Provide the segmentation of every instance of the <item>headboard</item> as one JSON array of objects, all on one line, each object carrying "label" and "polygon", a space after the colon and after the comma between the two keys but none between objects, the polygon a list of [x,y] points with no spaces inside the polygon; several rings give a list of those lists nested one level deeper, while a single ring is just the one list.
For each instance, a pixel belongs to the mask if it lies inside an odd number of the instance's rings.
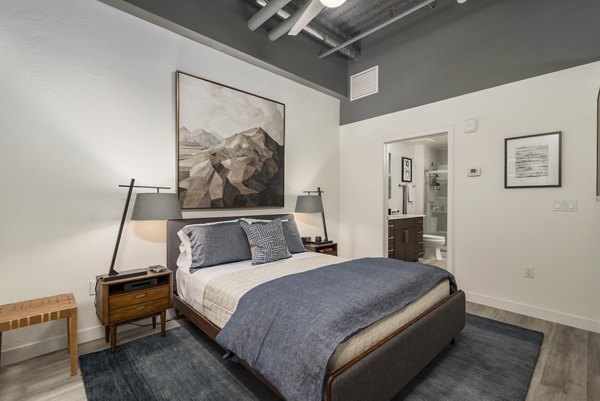
[{"label": "headboard", "polygon": [[176,294],[176,281],[175,277],[177,268],[178,268],[176,263],[180,253],[179,248],[181,242],[177,234],[184,226],[192,224],[198,224],[247,218],[258,219],[269,219],[269,220],[278,218],[294,220],[294,214],[277,214],[275,215],[263,215],[241,216],[233,216],[213,217],[201,218],[183,219],[167,220],[167,268],[173,271],[173,290]]}]

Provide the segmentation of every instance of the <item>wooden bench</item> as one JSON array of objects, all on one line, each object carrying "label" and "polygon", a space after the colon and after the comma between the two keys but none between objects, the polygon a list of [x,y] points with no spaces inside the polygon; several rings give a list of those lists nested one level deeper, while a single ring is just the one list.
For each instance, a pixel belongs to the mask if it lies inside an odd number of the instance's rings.
[{"label": "wooden bench", "polygon": [[71,375],[76,375],[78,370],[77,359],[77,307],[74,295],[72,293],[64,294],[3,305],[0,306],[0,349],[1,351],[2,333],[9,330],[34,325],[40,323],[66,318],[67,324],[68,352],[70,353],[71,369]]}]

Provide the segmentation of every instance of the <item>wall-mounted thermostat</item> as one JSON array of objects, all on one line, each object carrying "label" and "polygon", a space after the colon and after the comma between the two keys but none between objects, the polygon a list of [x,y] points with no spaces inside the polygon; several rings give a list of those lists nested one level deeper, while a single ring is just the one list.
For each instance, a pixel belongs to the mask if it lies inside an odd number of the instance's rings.
[{"label": "wall-mounted thermostat", "polygon": [[468,177],[477,177],[481,175],[481,168],[469,168],[468,171]]}]

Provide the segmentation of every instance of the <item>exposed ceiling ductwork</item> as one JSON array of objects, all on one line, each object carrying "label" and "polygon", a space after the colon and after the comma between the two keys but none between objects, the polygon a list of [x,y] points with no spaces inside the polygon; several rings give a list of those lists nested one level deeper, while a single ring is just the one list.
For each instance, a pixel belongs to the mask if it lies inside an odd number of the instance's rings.
[{"label": "exposed ceiling ductwork", "polygon": [[362,33],[357,35],[350,39],[327,51],[320,54],[318,58],[323,58],[373,33],[419,10],[427,6],[435,7],[436,0],[426,0],[419,4],[418,4],[402,13],[393,17],[386,21]]},{"label": "exposed ceiling ductwork", "polygon": [[[254,4],[262,8],[252,17],[248,21],[248,26],[250,30],[255,30],[267,21],[267,20],[276,14],[283,21],[271,30],[268,34],[269,39],[273,41],[288,33],[296,23],[302,14],[302,8],[293,14],[284,8],[291,0],[249,0]],[[303,32],[330,48],[336,48],[345,41],[342,37],[329,31],[321,26],[313,20],[313,21],[304,28]],[[360,55],[360,51],[351,45],[343,48],[339,49],[339,53],[355,61]]]},{"label": "exposed ceiling ductwork", "polygon": [[[248,22],[248,27],[253,31],[274,15],[278,15],[283,21],[268,32],[268,36],[271,41],[275,41],[285,34],[295,35],[301,31],[327,45],[329,49],[320,53],[319,58],[323,58],[334,53],[339,52],[353,60],[358,59],[360,52],[352,44],[381,29],[414,13],[428,6],[432,9],[436,8],[437,0],[380,0],[372,2],[367,2],[363,0],[251,0],[262,8]],[[467,0],[455,0],[459,3],[463,3]]]}]

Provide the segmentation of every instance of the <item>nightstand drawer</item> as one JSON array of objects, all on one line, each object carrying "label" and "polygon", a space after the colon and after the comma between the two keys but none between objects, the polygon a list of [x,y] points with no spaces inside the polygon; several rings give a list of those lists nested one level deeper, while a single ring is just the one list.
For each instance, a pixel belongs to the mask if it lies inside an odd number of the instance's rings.
[{"label": "nightstand drawer", "polygon": [[124,307],[143,303],[161,298],[169,298],[169,286],[160,286],[152,288],[114,296],[109,298],[109,306],[110,310],[113,310]]},{"label": "nightstand drawer", "polygon": [[109,319],[111,324],[117,322],[124,320],[131,319],[155,312],[158,313],[170,307],[170,298],[167,297],[127,307],[111,310],[109,314]]},{"label": "nightstand drawer", "polygon": [[316,250],[317,253],[323,253],[328,254],[336,251],[337,250],[333,247],[327,247],[325,248],[321,248]]}]

